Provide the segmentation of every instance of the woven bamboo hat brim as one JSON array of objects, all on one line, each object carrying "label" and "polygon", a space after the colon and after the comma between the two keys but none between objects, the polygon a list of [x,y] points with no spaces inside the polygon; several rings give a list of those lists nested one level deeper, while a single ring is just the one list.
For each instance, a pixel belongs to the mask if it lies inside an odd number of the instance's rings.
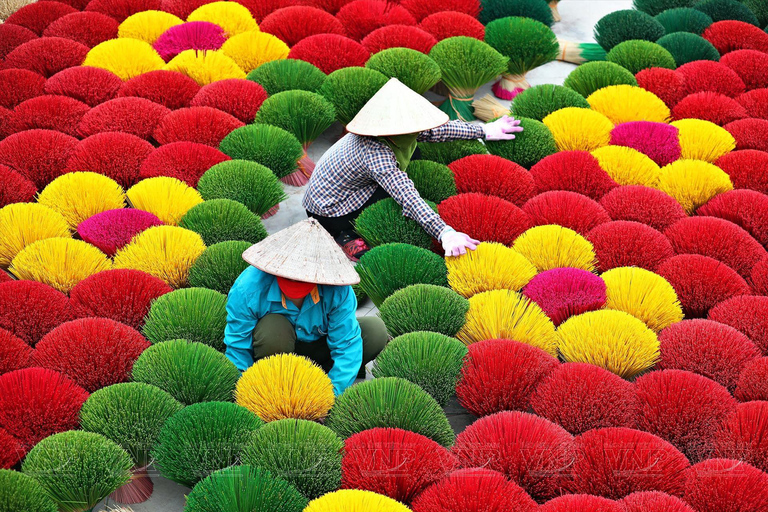
[{"label": "woven bamboo hat brim", "polygon": [[295,224],[272,235],[247,249],[242,256],[247,263],[269,274],[294,280],[326,285],[351,285],[359,283],[360,279],[352,264],[342,250],[327,231],[315,219],[311,218]]},{"label": "woven bamboo hat brim", "polygon": [[423,132],[440,126],[448,122],[449,117],[425,98],[403,84],[395,78],[391,78],[363,107],[354,118],[346,127],[347,131],[361,136],[392,136]]}]

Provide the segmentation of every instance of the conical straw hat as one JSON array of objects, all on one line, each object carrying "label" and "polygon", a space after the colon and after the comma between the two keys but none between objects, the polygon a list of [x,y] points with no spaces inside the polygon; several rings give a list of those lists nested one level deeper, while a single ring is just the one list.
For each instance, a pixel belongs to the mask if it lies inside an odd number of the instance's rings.
[{"label": "conical straw hat", "polygon": [[448,122],[449,117],[425,98],[403,84],[395,78],[391,78],[363,107],[354,118],[346,127],[349,132],[364,136],[391,136],[423,132],[440,126]]},{"label": "conical straw hat", "polygon": [[294,280],[327,285],[350,285],[359,283],[360,279],[352,264],[328,232],[315,219],[311,218],[295,224],[272,235],[247,249],[242,256],[247,263],[269,274]]}]

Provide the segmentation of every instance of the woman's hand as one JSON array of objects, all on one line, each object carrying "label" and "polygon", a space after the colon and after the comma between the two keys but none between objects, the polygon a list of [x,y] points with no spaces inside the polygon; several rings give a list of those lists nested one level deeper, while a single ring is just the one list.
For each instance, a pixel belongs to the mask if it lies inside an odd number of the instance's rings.
[{"label": "woman's hand", "polygon": [[475,250],[480,242],[463,233],[450,229],[443,234],[440,241],[445,252],[445,256],[457,256],[466,254],[466,249]]},{"label": "woman's hand", "polygon": [[510,140],[515,139],[514,133],[523,132],[523,127],[519,126],[521,122],[508,115],[505,115],[495,121],[483,125],[486,140],[492,141],[505,140]]}]

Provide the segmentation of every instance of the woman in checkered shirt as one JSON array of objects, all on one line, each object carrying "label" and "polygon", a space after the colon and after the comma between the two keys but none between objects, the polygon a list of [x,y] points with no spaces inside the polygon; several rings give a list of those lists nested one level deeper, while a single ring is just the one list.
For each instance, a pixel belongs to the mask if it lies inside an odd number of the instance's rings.
[{"label": "woman in checkered shirt", "polygon": [[449,120],[447,115],[393,77],[361,110],[347,126],[348,134],[331,147],[317,163],[303,200],[308,216],[316,218],[321,225],[332,234],[349,258],[356,262],[369,248],[354,231],[353,222],[363,209],[377,201],[390,196],[403,207],[403,214],[419,223],[423,229],[441,243],[447,257],[465,254],[467,249],[474,250],[479,242],[451,228],[422,199],[405,171],[416,149],[417,142],[440,142],[471,139],[506,140],[514,139],[514,133],[522,131],[518,121],[506,116],[494,122],[481,125]]}]

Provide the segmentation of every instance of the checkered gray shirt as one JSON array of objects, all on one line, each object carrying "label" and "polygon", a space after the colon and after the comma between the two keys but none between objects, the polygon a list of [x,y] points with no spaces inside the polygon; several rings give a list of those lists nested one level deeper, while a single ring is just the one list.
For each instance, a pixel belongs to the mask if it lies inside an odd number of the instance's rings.
[{"label": "checkered gray shirt", "polygon": [[[303,201],[303,207],[314,214],[326,217],[339,217],[359,209],[371,196],[379,185],[402,206],[404,215],[415,220],[434,238],[439,239],[447,225],[421,198],[407,174],[400,170],[394,154],[390,148],[373,137],[369,137],[347,134],[329,149],[318,161],[309,182]],[[423,142],[442,142],[461,139],[467,140],[484,138],[484,131],[481,125],[471,124],[460,121],[451,121],[441,126],[421,133],[417,140]]]}]

